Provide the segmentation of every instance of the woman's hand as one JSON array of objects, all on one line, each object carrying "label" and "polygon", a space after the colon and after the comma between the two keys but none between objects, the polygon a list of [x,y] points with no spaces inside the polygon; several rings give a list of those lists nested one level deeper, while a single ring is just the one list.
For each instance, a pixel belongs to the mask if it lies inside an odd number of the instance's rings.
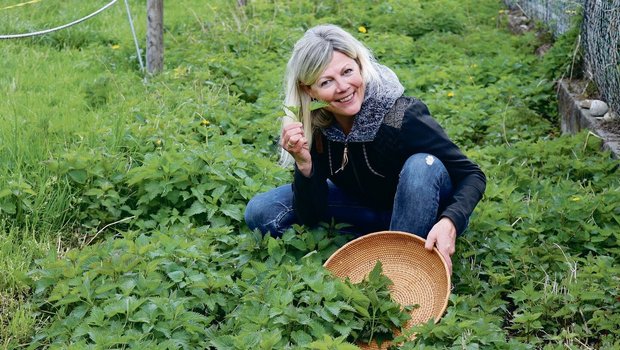
[{"label": "woman's hand", "polygon": [[425,248],[431,251],[435,245],[442,256],[443,256],[448,266],[449,273],[452,274],[452,265],[451,256],[455,253],[456,233],[456,228],[452,221],[448,217],[443,217],[435,224],[429,233],[426,240]]},{"label": "woman's hand", "polygon": [[281,143],[282,148],[288,152],[294,159],[298,168],[304,176],[309,177],[312,170],[312,162],[307,139],[304,134],[302,122],[292,122],[284,125],[282,130]]}]

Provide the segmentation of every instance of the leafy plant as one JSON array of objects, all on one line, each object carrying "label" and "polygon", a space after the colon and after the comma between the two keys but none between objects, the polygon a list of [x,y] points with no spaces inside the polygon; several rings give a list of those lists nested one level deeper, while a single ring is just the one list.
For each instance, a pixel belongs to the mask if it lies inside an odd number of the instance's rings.
[{"label": "leafy plant", "polygon": [[[123,238],[111,239],[99,246],[70,251],[60,260],[54,254],[39,262],[40,268],[32,272],[35,299],[41,309],[56,315],[48,326],[35,337],[36,344],[57,346],[74,345],[175,347],[189,348],[206,347],[239,349],[251,344],[265,348],[284,347],[290,344],[301,346],[315,346],[326,341],[325,334],[335,334],[352,342],[391,339],[391,331],[402,326],[410,316],[388,297],[390,281],[381,272],[381,264],[377,265],[366,281],[358,285],[336,279],[320,265],[314,254],[308,254],[298,260],[286,252],[293,235],[289,233],[287,241],[247,234],[236,239],[225,236],[229,231],[203,228],[186,233],[174,231],[150,234],[128,233]],[[317,234],[313,232],[293,237],[306,241]],[[328,236],[318,236],[320,242],[329,242]]]},{"label": "leafy plant", "polygon": [[[618,279],[620,208],[618,162],[600,150],[600,140],[586,132],[573,136],[560,136],[553,85],[556,78],[576,73],[581,57],[575,54],[577,29],[558,39],[542,59],[532,52],[542,41],[534,32],[514,37],[505,27],[505,10],[495,1],[457,1],[453,0],[361,2],[325,1],[249,1],[244,7],[230,1],[181,0],[166,8],[166,67],[160,75],[143,78],[122,6],[113,7],[79,26],[37,39],[2,41],[0,124],[0,256],[1,347],[85,348],[89,347],[190,348],[300,347],[349,349],[355,340],[387,335],[396,308],[376,313],[374,329],[370,296],[380,303],[388,302],[384,287],[351,285],[331,278],[319,265],[351,237],[340,235],[343,223],[330,223],[314,228],[296,226],[279,239],[257,235],[246,228],[242,215],[249,197],[291,181],[290,170],[277,167],[278,125],[274,121],[281,116],[281,78],[294,41],[308,28],[319,23],[337,23],[366,43],[380,60],[395,71],[409,94],[421,98],[449,135],[484,171],[488,180],[486,195],[471,217],[469,229],[458,241],[454,262],[454,287],[447,312],[437,324],[430,322],[415,327],[416,339],[396,338],[402,349],[502,349],[617,348],[620,323]],[[93,10],[75,0],[66,0],[0,10],[0,32],[28,31]],[[138,32],[146,21],[141,2],[130,0]]]}]

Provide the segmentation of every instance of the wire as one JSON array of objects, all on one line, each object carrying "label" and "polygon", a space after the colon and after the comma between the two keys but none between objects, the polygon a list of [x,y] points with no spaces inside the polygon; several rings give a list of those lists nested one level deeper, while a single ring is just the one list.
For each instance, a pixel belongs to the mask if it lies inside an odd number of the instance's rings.
[{"label": "wire", "polygon": [[9,9],[14,8],[20,7],[23,6],[30,4],[36,3],[42,1],[40,0],[31,0],[33,1],[29,1],[8,6],[1,8],[0,9],[1,10]]},{"label": "wire", "polygon": [[126,11],[128,16],[128,19],[132,33],[136,49],[141,71],[145,71],[144,66],[142,59],[138,42],[137,37],[133,23],[132,16],[130,10],[129,5],[127,0],[125,0]]},{"label": "wire", "polygon": [[116,0],[112,0],[112,1],[98,10],[84,17],[64,25],[40,31],[20,34],[0,35],[0,39],[11,39],[29,37],[34,36],[41,35],[64,29],[84,21],[93,17],[105,10],[118,1]]}]

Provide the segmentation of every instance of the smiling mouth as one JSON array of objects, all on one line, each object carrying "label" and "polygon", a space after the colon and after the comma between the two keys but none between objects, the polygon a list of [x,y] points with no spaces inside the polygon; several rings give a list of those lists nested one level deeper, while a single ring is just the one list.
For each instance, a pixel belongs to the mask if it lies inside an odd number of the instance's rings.
[{"label": "smiling mouth", "polygon": [[354,93],[351,93],[351,94],[341,99],[336,100],[336,102],[345,103],[350,101],[351,100],[352,100]]}]

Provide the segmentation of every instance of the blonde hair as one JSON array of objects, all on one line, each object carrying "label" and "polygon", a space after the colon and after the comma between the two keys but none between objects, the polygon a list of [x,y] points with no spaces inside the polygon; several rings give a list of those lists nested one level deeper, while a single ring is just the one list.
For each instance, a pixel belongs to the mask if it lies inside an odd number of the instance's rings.
[{"label": "blonde hair", "polygon": [[[374,65],[375,60],[368,48],[349,33],[335,25],[327,24],[314,27],[306,31],[303,37],[296,42],[286,68],[285,81],[285,93],[284,104],[287,108],[287,116],[283,118],[283,125],[294,120],[302,121],[305,135],[311,150],[313,134],[316,129],[329,126],[333,121],[333,115],[322,108],[312,111],[310,107],[313,99],[304,91],[304,86],[312,85],[329,64],[335,51],[342,53],[355,60],[359,65],[365,86],[379,79],[378,73]],[[281,162],[286,165],[292,164],[292,158],[288,152],[281,150]]]}]

